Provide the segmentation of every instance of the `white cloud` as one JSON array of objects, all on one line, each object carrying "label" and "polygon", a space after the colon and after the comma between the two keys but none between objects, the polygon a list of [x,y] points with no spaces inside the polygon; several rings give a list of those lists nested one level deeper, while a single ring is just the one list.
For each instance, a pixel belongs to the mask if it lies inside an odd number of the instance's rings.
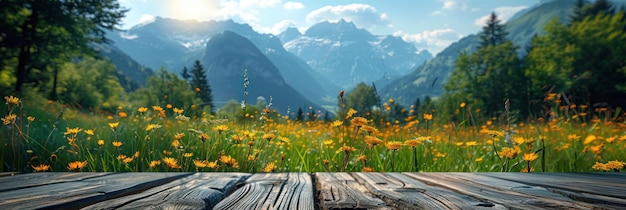
[{"label": "white cloud", "polygon": [[270,33],[277,35],[281,33],[290,27],[297,27],[296,22],[292,20],[288,20],[288,19],[286,20],[282,20],[275,24],[274,25],[271,29]]},{"label": "white cloud", "polygon": [[139,24],[151,22],[155,20],[155,16],[147,14],[143,14],[140,18],[139,20]]},{"label": "white cloud", "polygon": [[246,7],[256,7],[254,6],[262,7],[262,8],[275,6],[281,2],[281,0],[241,0],[240,3],[241,6]]},{"label": "white cloud", "polygon": [[455,41],[456,41],[463,36],[450,28],[446,28],[444,29],[437,29],[429,31],[424,31],[420,33],[412,34],[407,33],[403,31],[397,31],[392,35],[400,37],[405,41],[415,43],[418,48],[426,48],[430,53],[436,54]]},{"label": "white cloud", "polygon": [[382,26],[391,27],[391,24],[388,19],[388,15],[385,13],[379,13],[373,6],[364,4],[348,4],[350,5],[326,6],[321,8],[313,11],[307,14],[306,18],[307,22],[314,23],[325,21],[329,21],[334,22],[342,19],[353,22],[360,27],[371,29],[375,27]]},{"label": "white cloud", "polygon": [[468,9],[467,2],[467,0],[439,0],[443,2],[442,8],[440,9],[445,10],[451,10],[449,11],[456,10],[462,10],[464,11]]},{"label": "white cloud", "polygon": [[[519,6],[517,7],[499,7],[494,9],[494,11],[498,17],[498,19],[501,20],[501,24],[502,23],[506,22],[510,18],[516,13],[522,10],[527,8],[527,6]],[[491,14],[490,12],[490,14],[483,16],[479,18],[474,21],[474,25],[479,26],[484,26],[489,18]]]},{"label": "white cloud", "polygon": [[284,4],[284,8],[287,10],[296,10],[303,9],[304,7],[304,5],[300,2],[293,2],[289,1]]},{"label": "white cloud", "polygon": [[457,4],[456,2],[451,0],[446,0],[448,1],[444,1],[444,3],[442,9],[445,9],[450,10],[454,9],[455,5]]}]

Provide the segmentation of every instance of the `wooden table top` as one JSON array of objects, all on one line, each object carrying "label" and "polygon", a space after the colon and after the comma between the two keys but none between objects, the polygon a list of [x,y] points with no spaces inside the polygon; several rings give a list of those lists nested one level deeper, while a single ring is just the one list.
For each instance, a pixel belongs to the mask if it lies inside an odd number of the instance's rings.
[{"label": "wooden table top", "polygon": [[255,174],[241,173],[36,173],[20,174],[2,173],[0,179],[0,209],[141,209],[150,208],[201,209],[404,209],[598,209],[626,209],[626,173],[415,173],[259,173]]}]

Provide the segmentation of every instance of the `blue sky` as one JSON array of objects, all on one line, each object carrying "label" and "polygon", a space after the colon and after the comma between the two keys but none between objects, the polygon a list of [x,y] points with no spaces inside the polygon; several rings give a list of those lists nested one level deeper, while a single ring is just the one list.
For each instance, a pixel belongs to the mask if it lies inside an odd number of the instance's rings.
[{"label": "blue sky", "polygon": [[148,21],[157,16],[180,19],[211,20],[221,20],[232,19],[237,22],[250,24],[257,32],[278,34],[290,26],[296,27],[303,32],[313,24],[323,21],[336,21],[342,18],[355,23],[358,27],[366,29],[376,35],[394,35],[402,37],[406,41],[412,42],[420,49],[426,49],[435,54],[462,37],[479,31],[487,15],[494,11],[505,21],[516,12],[538,3],[541,0],[386,0],[311,0],[307,1],[289,0],[120,0],[122,6],[130,9],[124,21],[123,28],[129,28],[141,22]]}]

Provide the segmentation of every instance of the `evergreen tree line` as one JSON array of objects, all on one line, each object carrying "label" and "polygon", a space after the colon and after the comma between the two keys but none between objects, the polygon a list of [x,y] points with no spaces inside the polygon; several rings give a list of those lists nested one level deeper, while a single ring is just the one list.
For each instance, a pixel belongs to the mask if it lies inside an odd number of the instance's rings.
[{"label": "evergreen tree line", "polygon": [[94,46],[111,43],[105,36],[107,32],[117,30],[128,9],[121,7],[118,1],[113,0],[99,1],[69,1],[53,0],[45,1],[23,0],[0,1],[0,42],[0,94],[22,97],[34,97],[53,100],[83,109],[113,111],[126,100],[137,106],[168,105],[181,108],[185,106],[197,106],[210,113],[213,112],[211,90],[206,77],[206,71],[200,61],[196,61],[188,75],[184,74],[182,79],[177,75],[162,69],[155,75],[148,79],[146,87],[127,93],[120,83],[121,74],[111,62],[99,56]]},{"label": "evergreen tree line", "polygon": [[456,62],[456,67],[445,87],[445,93],[441,100],[443,113],[452,114],[461,101],[470,104],[488,116],[499,116],[506,113],[505,101],[510,102],[510,109],[520,117],[548,117],[555,109],[544,99],[553,94],[559,95],[557,106],[573,107],[577,104],[586,104],[590,109],[600,107],[612,109],[626,106],[626,18],[623,9],[616,9],[605,0],[600,0],[588,4],[581,0],[576,3],[568,23],[562,23],[555,19],[546,25],[544,35],[536,35],[526,50],[526,56],[520,57],[516,52],[518,48],[508,39],[505,27],[493,12],[480,34],[480,45],[475,53],[462,52]]},{"label": "evergreen tree line", "polygon": [[[479,34],[480,42],[475,52],[461,51],[454,69],[444,87],[445,93],[435,100],[427,96],[423,101],[418,98],[408,110],[390,100],[383,104],[376,94],[375,85],[360,84],[339,100],[339,113],[345,113],[346,109],[351,107],[358,111],[359,115],[369,115],[375,119],[382,119],[392,122],[404,119],[419,119],[423,113],[432,114],[435,110],[441,120],[468,120],[467,112],[459,114],[463,110],[471,110],[475,117],[481,116],[482,120],[494,117],[504,120],[510,120],[508,116],[515,116],[521,119],[549,118],[559,108],[569,108],[584,104],[590,113],[597,108],[606,108],[615,112],[621,112],[622,108],[626,108],[626,20],[624,8],[618,9],[605,0],[600,0],[590,3],[578,0],[567,24],[555,19],[545,26],[545,34],[535,36],[526,48],[524,57],[519,55],[517,47],[507,37],[506,27],[493,12]],[[552,97],[556,100],[545,100]]]}]

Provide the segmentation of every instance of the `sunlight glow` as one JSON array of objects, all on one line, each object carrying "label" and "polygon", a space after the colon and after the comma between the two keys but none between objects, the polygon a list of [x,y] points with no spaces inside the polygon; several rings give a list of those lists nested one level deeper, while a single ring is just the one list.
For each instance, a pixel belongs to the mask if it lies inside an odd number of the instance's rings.
[{"label": "sunlight glow", "polygon": [[167,1],[167,12],[168,16],[173,18],[187,20],[203,20],[208,19],[217,8],[219,4],[219,0],[177,0],[175,1]]}]

